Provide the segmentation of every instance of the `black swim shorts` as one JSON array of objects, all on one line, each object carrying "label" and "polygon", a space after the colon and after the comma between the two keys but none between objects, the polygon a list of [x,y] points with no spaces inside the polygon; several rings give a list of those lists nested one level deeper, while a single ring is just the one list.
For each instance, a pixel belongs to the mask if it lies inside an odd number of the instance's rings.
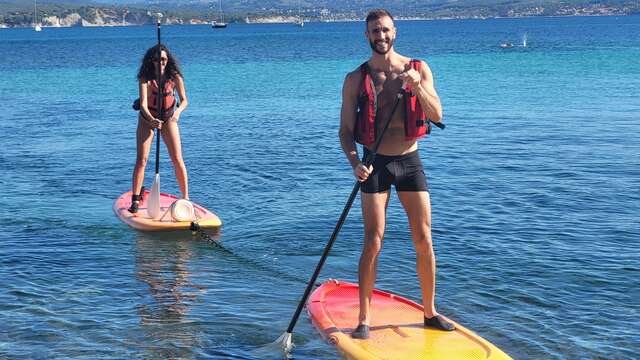
[{"label": "black swim shorts", "polygon": [[[405,154],[396,156],[380,155],[376,155],[373,165],[373,172],[361,186],[361,191],[365,193],[375,193],[388,191],[393,183],[397,191],[428,191],[428,186],[422,163],[419,156],[418,150]],[[365,147],[365,152],[364,157],[368,156],[369,151]]]}]

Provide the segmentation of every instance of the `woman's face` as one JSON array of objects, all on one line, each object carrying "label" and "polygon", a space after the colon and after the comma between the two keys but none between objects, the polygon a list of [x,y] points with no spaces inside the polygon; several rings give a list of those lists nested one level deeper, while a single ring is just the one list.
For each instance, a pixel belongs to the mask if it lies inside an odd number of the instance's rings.
[{"label": "woman's face", "polygon": [[[160,70],[161,74],[164,74],[165,69],[168,62],[168,57],[166,51],[162,50],[164,51],[161,51],[160,64],[161,66]],[[154,60],[154,65],[157,71],[158,62],[156,57]]]}]

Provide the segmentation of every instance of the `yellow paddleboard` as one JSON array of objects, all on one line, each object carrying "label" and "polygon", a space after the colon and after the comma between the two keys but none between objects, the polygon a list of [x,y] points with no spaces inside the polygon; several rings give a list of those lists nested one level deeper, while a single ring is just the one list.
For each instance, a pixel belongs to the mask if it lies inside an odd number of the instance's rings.
[{"label": "yellow paddleboard", "polygon": [[351,335],[358,323],[359,302],[358,285],[330,279],[315,290],[307,301],[307,309],[314,325],[327,340],[347,359],[447,360],[499,360],[511,358],[497,347],[461,325],[450,320],[457,328],[453,331],[444,331],[423,327],[423,306],[399,296],[374,289],[371,302],[372,320],[369,340],[352,339]]}]

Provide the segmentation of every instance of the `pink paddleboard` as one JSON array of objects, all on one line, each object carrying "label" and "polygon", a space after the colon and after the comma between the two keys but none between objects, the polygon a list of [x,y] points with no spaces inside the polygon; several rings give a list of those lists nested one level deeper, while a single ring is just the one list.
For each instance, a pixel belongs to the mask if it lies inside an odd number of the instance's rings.
[{"label": "pink paddleboard", "polygon": [[174,195],[163,193],[160,194],[160,200],[161,214],[165,214],[160,219],[156,220],[150,217],[147,212],[147,199],[149,195],[149,191],[144,191],[143,199],[136,214],[127,211],[131,204],[131,191],[127,191],[117,198],[113,205],[113,210],[118,218],[133,228],[144,231],[159,231],[190,230],[191,222],[195,222],[203,229],[216,229],[222,226],[221,221],[217,215],[192,201],[195,212],[193,221],[176,221],[171,217],[170,206],[179,198]]}]

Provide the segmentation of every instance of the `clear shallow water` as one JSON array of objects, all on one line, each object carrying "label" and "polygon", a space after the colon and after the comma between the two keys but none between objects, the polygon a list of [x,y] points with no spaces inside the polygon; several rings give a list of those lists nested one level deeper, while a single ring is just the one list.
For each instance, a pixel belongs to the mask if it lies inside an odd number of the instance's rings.
[{"label": "clear shallow water", "polygon": [[[129,105],[137,95],[135,72],[145,49],[155,43],[154,27],[22,30],[0,30],[0,93],[4,103],[1,144],[0,257],[0,358],[264,358],[255,349],[276,339],[285,329],[354,182],[337,140],[340,91],[344,77],[370,54],[359,23],[309,24],[303,30],[289,25],[239,25],[215,32],[204,26],[163,27],[163,38],[182,62],[191,106],[181,118],[184,152],[190,174],[192,199],[217,212],[225,224],[219,237],[227,251],[189,237],[137,233],[119,222],[111,212],[112,201],[129,187],[134,155],[135,115]],[[444,106],[447,128],[420,144],[431,188],[438,269],[438,310],[467,326],[518,359],[632,359],[638,348],[640,253],[640,99],[640,17],[554,18],[476,21],[399,22],[398,52],[429,61]],[[390,205],[385,245],[380,260],[377,286],[418,299],[419,291],[406,219],[394,196]],[[360,209],[355,206],[320,277],[354,280],[361,241]],[[294,331],[295,359],[338,359],[335,349],[322,341],[304,313]],[[161,168],[163,191],[178,192],[164,147]],[[526,32],[529,48],[499,49],[500,41],[518,43]],[[154,169],[148,166],[148,185]]]}]

